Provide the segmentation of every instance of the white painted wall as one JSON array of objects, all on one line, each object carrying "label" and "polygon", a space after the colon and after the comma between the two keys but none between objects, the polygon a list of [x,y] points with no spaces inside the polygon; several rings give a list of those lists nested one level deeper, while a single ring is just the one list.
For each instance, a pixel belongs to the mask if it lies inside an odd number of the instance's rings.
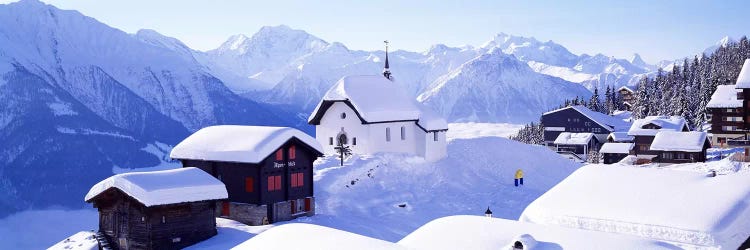
[{"label": "white painted wall", "polygon": [[[316,126],[316,138],[322,146],[325,154],[334,154],[338,136],[342,131],[347,134],[348,144],[355,154],[371,154],[379,152],[387,152],[408,153],[424,157],[429,161],[435,161],[446,157],[446,132],[438,132],[438,142],[434,141],[433,132],[426,133],[412,121],[368,124],[362,124],[360,119],[350,107],[342,102],[335,102],[326,112],[321,119],[320,124]],[[390,141],[386,140],[386,128],[390,128]],[[401,140],[401,126],[405,131],[405,138]],[[357,145],[353,145],[353,138],[357,138]],[[333,144],[330,143],[330,138],[333,138]],[[342,113],[347,115],[342,119]]]}]

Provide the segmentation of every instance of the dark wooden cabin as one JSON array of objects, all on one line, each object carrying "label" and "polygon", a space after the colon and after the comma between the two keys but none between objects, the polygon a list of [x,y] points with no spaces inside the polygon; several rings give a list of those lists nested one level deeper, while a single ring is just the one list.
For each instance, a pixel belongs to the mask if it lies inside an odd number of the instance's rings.
[{"label": "dark wooden cabin", "polygon": [[[86,201],[91,203],[99,210],[99,230],[113,249],[181,249],[212,237],[217,234],[215,215],[216,200],[226,198],[226,191],[221,182],[197,169],[189,168],[187,169],[124,174],[114,176],[94,186],[87,196]],[[195,175],[207,180],[191,183],[196,180]],[[179,190],[181,181],[186,185],[183,190]],[[196,188],[201,190],[199,195],[194,195]],[[152,177],[150,181],[143,181]]]},{"label": "dark wooden cabin", "polygon": [[650,159],[658,155],[659,152],[651,150],[651,145],[654,139],[655,135],[661,131],[680,131],[687,132],[689,129],[685,119],[680,116],[649,116],[642,119],[635,120],[628,133],[628,135],[633,137],[634,146],[630,153],[631,154],[643,159]]},{"label": "dark wooden cabin", "polygon": [[[195,167],[201,169],[222,181],[226,186],[229,198],[218,205],[217,216],[232,219],[250,225],[259,225],[288,220],[302,216],[314,215],[315,207],[313,177],[313,162],[322,155],[319,145],[315,139],[295,129],[285,128],[244,126],[215,126],[202,129],[178,145],[172,152],[172,158],[181,160],[183,167]],[[239,157],[215,154],[215,150],[211,145],[203,143],[207,137],[220,138],[222,142],[232,144],[238,140],[247,141],[243,148],[238,149]],[[195,157],[194,145],[200,145],[201,156]],[[267,145],[258,145],[254,142],[267,143]],[[264,149],[254,151],[259,147]],[[192,150],[182,150],[189,147]]]},{"label": "dark wooden cabin", "polygon": [[620,161],[624,158],[628,156],[630,151],[633,147],[634,143],[624,143],[608,142],[603,145],[599,151],[601,155],[604,164],[609,164],[616,163]]},{"label": "dark wooden cabin", "polygon": [[710,141],[707,137],[706,132],[701,132],[693,131],[689,132],[673,131],[662,131],[656,135],[651,146],[651,151],[656,152],[657,156],[653,160],[653,162],[664,163],[684,163],[705,162],[707,149],[711,147]]}]

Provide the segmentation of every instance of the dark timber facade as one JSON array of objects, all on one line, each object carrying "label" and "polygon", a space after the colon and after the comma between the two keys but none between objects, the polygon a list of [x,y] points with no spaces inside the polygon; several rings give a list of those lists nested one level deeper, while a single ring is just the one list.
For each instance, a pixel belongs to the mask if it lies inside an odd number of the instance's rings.
[{"label": "dark timber facade", "polygon": [[228,200],[217,204],[217,216],[228,218],[250,225],[259,225],[288,220],[302,216],[310,216],[315,214],[313,180],[313,161],[322,154],[296,138],[292,138],[258,163],[211,161],[180,159],[184,167],[194,167],[199,168],[217,178],[225,184],[228,194]]},{"label": "dark timber facade", "polygon": [[545,145],[554,148],[554,141],[562,132],[581,133],[593,133],[596,138],[593,144],[589,146],[589,150],[598,150],[601,141],[605,141],[607,136],[613,129],[612,127],[604,126],[585,115],[577,111],[575,108],[570,107],[555,111],[549,112],[542,115],[541,119],[541,123],[544,128],[544,139]]},{"label": "dark timber facade", "polygon": [[118,249],[181,249],[212,237],[217,234],[215,215],[215,207],[216,201],[201,201],[162,205],[147,207],[118,189],[110,188],[90,200],[98,210],[100,215],[99,222],[99,229],[113,248]]}]

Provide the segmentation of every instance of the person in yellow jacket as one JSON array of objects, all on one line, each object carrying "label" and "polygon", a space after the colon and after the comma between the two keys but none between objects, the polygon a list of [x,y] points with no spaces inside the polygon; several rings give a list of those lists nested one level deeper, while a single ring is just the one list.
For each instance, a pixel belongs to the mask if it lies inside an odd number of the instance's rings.
[{"label": "person in yellow jacket", "polygon": [[523,186],[523,171],[520,169],[518,169],[515,173],[515,185],[516,187],[519,186],[519,181],[521,186],[522,184]]}]

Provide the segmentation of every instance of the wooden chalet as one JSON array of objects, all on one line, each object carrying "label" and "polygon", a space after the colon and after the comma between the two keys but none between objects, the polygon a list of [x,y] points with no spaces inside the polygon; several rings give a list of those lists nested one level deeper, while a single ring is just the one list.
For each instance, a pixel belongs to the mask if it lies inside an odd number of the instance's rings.
[{"label": "wooden chalet", "polygon": [[710,131],[713,145],[723,147],[740,147],[744,148],[744,155],[736,155],[736,158],[743,161],[750,161],[750,59],[746,59],[738,77],[735,85],[719,85],[707,105],[707,110],[711,123]]},{"label": "wooden chalet", "polygon": [[641,162],[648,161],[657,156],[659,152],[650,150],[650,148],[656,134],[662,131],[689,131],[688,125],[683,117],[677,116],[649,116],[642,119],[638,119],[634,121],[631,127],[628,131],[628,135],[633,137],[634,146],[630,153],[643,161]]},{"label": "wooden chalet", "polygon": [[610,164],[615,163],[620,161],[627,156],[628,156],[634,145],[633,143],[625,143],[610,142],[603,144],[599,152],[601,154],[602,160],[604,164]]},{"label": "wooden chalet", "polygon": [[227,192],[224,185],[215,178],[196,168],[183,168],[173,170],[119,174],[106,179],[94,185],[85,197],[85,201],[91,203],[99,210],[99,230],[106,240],[109,246],[115,249],[180,249],[207,239],[217,234],[215,215],[215,205],[217,201],[227,198]]},{"label": "wooden chalet", "polygon": [[322,155],[321,147],[315,139],[297,129],[282,127],[245,126],[223,125],[203,128],[187,138],[176,146],[171,153],[171,158],[180,160],[184,167],[195,167],[201,169],[222,181],[226,186],[228,193],[228,199],[218,205],[217,216],[232,219],[250,225],[259,225],[288,220],[302,216],[310,216],[315,214],[315,203],[313,189],[313,162]]},{"label": "wooden chalet", "polygon": [[[630,127],[630,123],[616,117],[593,111],[583,106],[571,106],[544,113],[541,118],[541,123],[544,128],[544,137],[545,145],[551,149],[567,155],[573,152],[577,152],[575,158],[585,159],[588,151],[597,151],[602,144],[607,141],[607,138],[612,132],[625,131]],[[556,142],[565,142],[565,137],[571,134],[581,134],[579,137],[587,133],[591,134],[594,138],[588,142],[584,150],[583,145],[576,146],[572,151],[571,144],[556,144]],[[566,136],[560,137],[562,133],[569,133]]]},{"label": "wooden chalet", "polygon": [[711,147],[710,141],[708,140],[706,132],[690,131],[691,132],[671,131],[660,131],[655,136],[653,142],[650,147],[650,150],[657,153],[657,157],[653,158],[653,162],[664,163],[684,163],[705,162],[707,149]]},{"label": "wooden chalet", "polygon": [[589,149],[594,149],[598,145],[600,145],[600,143],[596,138],[593,133],[576,133],[564,132],[559,134],[554,143],[557,152],[564,155],[568,155],[573,156],[577,158],[576,160],[586,161]]},{"label": "wooden chalet", "polygon": [[632,108],[635,95],[635,91],[632,89],[626,86],[622,86],[617,90],[620,95],[622,96],[623,104],[625,107],[627,111],[632,111]]}]

